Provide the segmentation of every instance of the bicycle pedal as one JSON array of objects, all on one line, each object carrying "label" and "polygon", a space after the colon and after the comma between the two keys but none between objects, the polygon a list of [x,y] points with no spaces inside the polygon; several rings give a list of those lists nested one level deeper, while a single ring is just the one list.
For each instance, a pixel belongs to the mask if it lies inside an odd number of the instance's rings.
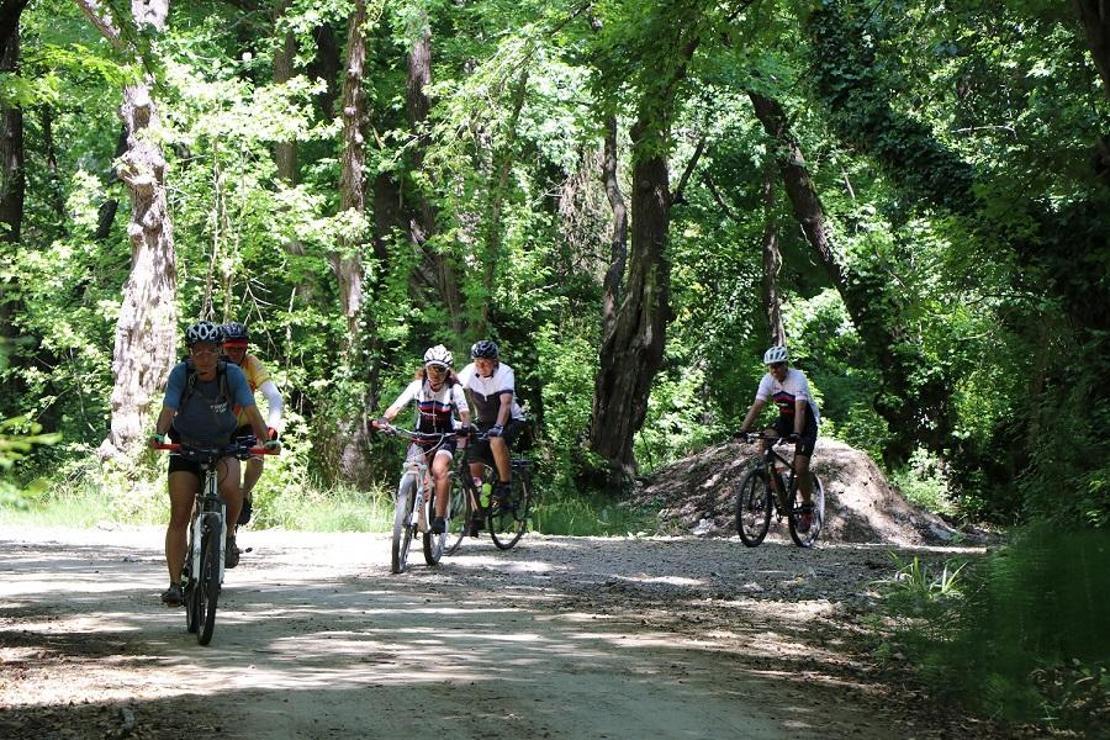
[{"label": "bicycle pedal", "polygon": [[246,549],[239,551],[242,553],[249,553],[253,551],[253,547],[247,547]]}]

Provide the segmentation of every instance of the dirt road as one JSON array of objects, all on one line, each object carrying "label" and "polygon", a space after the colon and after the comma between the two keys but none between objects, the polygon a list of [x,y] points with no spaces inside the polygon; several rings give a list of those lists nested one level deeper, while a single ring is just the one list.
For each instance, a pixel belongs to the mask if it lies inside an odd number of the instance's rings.
[{"label": "dirt road", "polygon": [[[246,532],[240,544],[254,548],[228,576],[211,647],[200,647],[185,630],[183,611],[164,608],[157,600],[165,581],[161,529],[72,530],[0,528],[0,737],[70,738],[137,737],[346,738],[444,734],[453,738],[760,738],[989,736],[991,727],[946,711],[901,682],[901,672],[874,664],[858,625],[874,605],[869,583],[891,569],[887,548],[831,546],[805,552],[773,538],[754,551],[734,540],[526,537],[514,551],[499,553],[487,539],[467,541],[460,554],[431,569],[420,564],[401,576],[388,574],[388,540],[379,535]],[[952,554],[923,550],[928,558]]]}]

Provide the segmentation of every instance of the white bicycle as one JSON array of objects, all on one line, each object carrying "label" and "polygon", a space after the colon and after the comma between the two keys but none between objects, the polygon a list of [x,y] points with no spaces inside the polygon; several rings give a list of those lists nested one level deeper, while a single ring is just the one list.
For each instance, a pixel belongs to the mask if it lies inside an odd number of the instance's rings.
[{"label": "white bicycle", "polygon": [[443,533],[432,533],[430,524],[435,515],[435,488],[431,481],[429,466],[426,461],[426,455],[433,454],[450,438],[456,436],[454,432],[440,433],[425,433],[408,431],[389,424],[378,429],[384,433],[403,437],[413,441],[436,442],[431,447],[425,448],[414,445],[410,446],[398,487],[392,537],[391,558],[391,572],[397,574],[405,572],[412,540],[418,534],[422,535],[425,562],[430,566],[438,564],[445,551],[453,511],[452,498],[449,493],[445,517],[448,523]]}]

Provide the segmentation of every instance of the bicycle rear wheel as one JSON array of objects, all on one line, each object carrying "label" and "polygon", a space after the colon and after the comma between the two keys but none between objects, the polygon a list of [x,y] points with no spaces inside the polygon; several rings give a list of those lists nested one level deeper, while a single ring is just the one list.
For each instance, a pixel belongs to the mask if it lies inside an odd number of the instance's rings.
[{"label": "bicycle rear wheel", "polygon": [[449,514],[447,532],[445,539],[444,554],[453,555],[458,551],[469,529],[473,509],[471,504],[470,485],[458,475],[452,475],[450,491]]},{"label": "bicycle rear wheel", "polygon": [[199,576],[194,590],[196,594],[198,627],[197,638],[199,644],[208,645],[213,635],[220,585],[219,581],[220,551],[223,545],[219,532],[223,529],[216,516],[211,516],[205,527],[205,532],[202,538],[202,546]]},{"label": "bicycle rear wheel", "polygon": [[398,490],[392,539],[391,558],[391,572],[397,574],[402,573],[407,565],[407,560],[412,538],[414,521],[413,512],[417,482],[414,476],[407,474],[402,477]]},{"label": "bicycle rear wheel", "polygon": [[820,479],[811,470],[812,500],[813,508],[810,528],[805,532],[799,532],[797,528],[798,517],[801,513],[803,499],[799,488],[796,484],[793,494],[792,503],[788,518],[789,532],[796,545],[806,548],[812,547],[818,538],[823,524],[825,508],[825,499],[823,485]]},{"label": "bicycle rear wheel", "polygon": [[495,545],[502,550],[509,550],[520,540],[527,527],[531,494],[531,485],[529,472],[522,466],[519,470],[514,463],[514,472],[508,500],[498,505],[491,505],[488,518],[491,537]]},{"label": "bicycle rear wheel", "polygon": [[738,492],[736,504],[736,521],[738,534],[745,545],[751,548],[760,545],[768,532],[772,508],[772,494],[764,468],[756,468],[749,471],[743,479]]}]

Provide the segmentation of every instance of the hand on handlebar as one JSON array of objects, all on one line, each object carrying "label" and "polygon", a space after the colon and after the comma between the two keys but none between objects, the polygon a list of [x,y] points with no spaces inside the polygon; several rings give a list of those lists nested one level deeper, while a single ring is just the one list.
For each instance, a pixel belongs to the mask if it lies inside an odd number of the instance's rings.
[{"label": "hand on handlebar", "polygon": [[496,424],[490,427],[486,433],[486,436],[489,438],[501,437],[503,433],[503,426]]},{"label": "hand on handlebar", "polygon": [[150,445],[152,448],[156,448],[160,445],[166,445],[167,435],[162,433],[156,433],[151,435],[150,440]]},{"label": "hand on handlebar", "polygon": [[751,442],[751,433],[746,430],[738,430],[733,433],[733,439],[747,443]]},{"label": "hand on handlebar", "polygon": [[282,447],[281,442],[275,439],[270,439],[265,442],[262,446],[266,451],[276,453],[280,451]]}]

